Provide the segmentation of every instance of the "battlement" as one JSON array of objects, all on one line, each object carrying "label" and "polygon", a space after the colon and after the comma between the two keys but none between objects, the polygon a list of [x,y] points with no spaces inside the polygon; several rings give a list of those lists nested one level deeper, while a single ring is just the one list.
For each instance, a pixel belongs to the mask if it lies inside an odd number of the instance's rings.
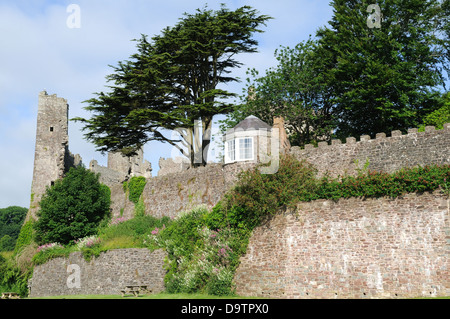
[{"label": "battlement", "polygon": [[319,175],[328,174],[334,177],[346,175],[354,175],[368,161],[370,170],[386,172],[392,172],[405,167],[413,167],[419,165],[442,164],[450,164],[450,123],[446,123],[442,130],[436,130],[434,126],[427,126],[424,132],[419,132],[418,128],[411,128],[406,135],[398,130],[392,131],[389,137],[384,133],[378,133],[373,140],[369,135],[361,135],[358,142],[354,137],[347,138],[345,144],[340,140],[332,140],[331,143],[319,142],[317,147],[308,143],[303,150],[299,147],[293,147],[290,152],[299,159],[304,159],[310,162],[318,169]]},{"label": "battlement", "polygon": [[[445,130],[450,130],[450,123],[445,123],[443,129],[443,130],[437,130],[434,126],[426,126],[424,132],[419,132],[419,128],[414,128],[408,129],[408,133],[404,135],[400,130],[396,130],[392,131],[390,136],[387,137],[386,133],[377,133],[374,140],[388,139],[401,137],[414,134],[435,133],[441,133]],[[338,139],[333,139],[330,144],[327,142],[319,142],[317,148],[325,148],[332,145],[353,144],[357,143],[370,141],[371,137],[368,135],[361,135],[359,141],[354,137],[350,137],[346,138],[346,143],[342,143],[342,141]],[[313,149],[317,147],[312,144],[306,144],[304,149]]]}]

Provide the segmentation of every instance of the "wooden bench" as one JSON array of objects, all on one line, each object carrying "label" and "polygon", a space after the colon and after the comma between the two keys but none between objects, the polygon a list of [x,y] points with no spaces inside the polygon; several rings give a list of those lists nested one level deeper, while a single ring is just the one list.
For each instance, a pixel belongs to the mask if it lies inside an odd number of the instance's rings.
[{"label": "wooden bench", "polygon": [[18,293],[12,292],[3,292],[1,298],[2,299],[20,299],[20,295]]},{"label": "wooden bench", "polygon": [[147,285],[126,285],[125,288],[120,291],[123,297],[127,294],[131,294],[138,298],[139,294],[144,294],[151,293],[152,291],[150,288],[149,290]]}]

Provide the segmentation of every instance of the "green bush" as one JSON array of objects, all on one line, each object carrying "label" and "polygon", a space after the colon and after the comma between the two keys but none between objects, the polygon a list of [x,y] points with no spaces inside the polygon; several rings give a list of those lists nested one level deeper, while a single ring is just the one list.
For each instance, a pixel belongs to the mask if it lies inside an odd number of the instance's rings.
[{"label": "green bush", "polygon": [[34,229],[33,225],[33,221],[30,219],[23,225],[21,229],[17,240],[15,245],[14,254],[18,254],[21,250],[22,248],[31,244],[33,240],[33,229]]},{"label": "green bush", "polygon": [[371,198],[387,196],[393,197],[397,197],[407,193],[433,191],[440,188],[444,188],[450,186],[450,165],[436,166],[438,165],[432,165],[428,166],[403,169],[392,174],[377,172],[368,172],[368,174],[356,177],[347,176],[341,179],[330,179],[326,177],[322,179],[316,193],[306,197],[302,200],[325,199],[332,199],[336,200],[340,198],[359,197]]},{"label": "green bush", "polygon": [[22,297],[26,297],[28,293],[28,281],[32,274],[32,269],[29,269],[23,272],[19,269],[11,259],[8,260],[1,255],[0,256],[0,292],[14,292],[18,293]]},{"label": "green bush", "polygon": [[55,246],[57,247],[47,249],[43,249],[39,251],[39,247],[38,252],[34,255],[32,260],[34,265],[38,265],[43,264],[52,259],[59,257],[68,257],[70,253],[75,251],[76,250],[74,246],[70,246],[66,247],[59,245]]},{"label": "green bush", "polygon": [[23,223],[27,213],[27,209],[22,207],[15,206],[11,206],[0,210],[0,251],[10,251],[14,250],[15,244],[21,229]]},{"label": "green bush", "polygon": [[40,203],[40,210],[38,214],[39,219],[34,225],[36,233],[36,240],[38,244],[42,244],[54,242],[58,242],[62,244],[67,244],[72,242],[76,239],[95,234],[100,223],[110,212],[110,191],[108,187],[100,184],[97,175],[82,167],[72,168],[63,179],[55,182],[54,186],[48,188]]},{"label": "green bush", "polygon": [[[300,198],[305,198],[316,192],[317,188],[317,182],[315,178],[316,170],[313,166],[305,161],[299,161],[291,156],[284,156],[280,158],[280,164],[277,173],[273,174],[261,174],[258,167],[240,174],[239,179],[236,185],[230,192],[226,194],[221,204],[219,209],[229,223],[234,227],[252,229],[259,224],[265,219],[274,214],[280,207],[289,206],[296,202]],[[216,216],[215,218],[220,220],[220,216]]]},{"label": "green bush", "polygon": [[151,248],[164,248],[168,254],[168,260],[167,264],[168,272],[165,278],[165,285],[168,293],[190,293],[199,292],[217,295],[231,295],[235,293],[232,281],[235,270],[239,263],[239,259],[246,249],[246,239],[250,234],[228,226],[229,222],[225,221],[220,225],[224,227],[211,229],[207,224],[215,220],[205,208],[200,207],[182,215],[161,229],[157,228],[147,237],[146,245]]},{"label": "green bush", "polygon": [[123,184],[125,189],[125,186],[129,193],[129,200],[135,204],[137,204],[144,189],[147,181],[146,181],[145,177],[140,176],[138,177],[132,177],[127,184]]},{"label": "green bush", "polygon": [[426,116],[423,120],[423,125],[419,127],[419,131],[421,132],[425,131],[425,126],[435,126],[436,129],[443,129],[443,125],[450,122],[450,92],[448,92],[442,96],[442,106]]},{"label": "green bush", "polygon": [[0,251],[10,251],[14,249],[15,245],[15,241],[12,237],[8,235],[4,235],[4,236],[0,238]]}]

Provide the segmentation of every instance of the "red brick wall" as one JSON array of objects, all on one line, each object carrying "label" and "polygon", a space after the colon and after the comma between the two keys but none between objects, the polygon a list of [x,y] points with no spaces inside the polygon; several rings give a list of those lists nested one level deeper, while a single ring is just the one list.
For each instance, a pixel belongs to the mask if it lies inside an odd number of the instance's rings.
[{"label": "red brick wall", "polygon": [[246,255],[241,258],[241,263],[235,275],[237,294],[281,298],[391,298],[450,295],[449,249],[450,245],[449,210],[449,200],[437,191],[432,194],[408,194],[401,198],[394,199],[386,198],[362,200],[357,198],[343,199],[336,202],[328,200],[320,200],[309,203],[300,203],[295,211],[279,213],[271,221],[255,230],[250,240]]}]

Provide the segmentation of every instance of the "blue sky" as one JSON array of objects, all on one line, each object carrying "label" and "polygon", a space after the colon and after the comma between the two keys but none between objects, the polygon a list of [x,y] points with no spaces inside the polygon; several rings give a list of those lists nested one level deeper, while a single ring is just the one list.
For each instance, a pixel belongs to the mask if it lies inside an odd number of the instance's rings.
[{"label": "blue sky", "polygon": [[[331,19],[332,11],[328,0],[235,0],[210,1],[186,0],[151,1],[147,0],[65,0],[0,0],[0,164],[0,208],[15,205],[28,207],[29,203],[33,169],[38,93],[43,90],[67,99],[70,106],[69,117],[90,117],[83,109],[83,101],[93,97],[94,92],[105,91],[105,76],[113,71],[107,65],[115,65],[137,51],[132,40],[144,34],[151,36],[159,33],[165,27],[174,25],[184,12],[192,13],[207,3],[209,8],[218,9],[222,2],[231,10],[245,5],[250,5],[264,14],[274,17],[265,28],[265,33],[256,35],[259,42],[259,53],[245,54],[237,58],[245,65],[232,74],[245,80],[247,68],[255,68],[262,72],[275,65],[274,51],[280,46],[293,46],[306,39]],[[69,147],[72,153],[81,155],[86,166],[94,158],[102,165],[106,165],[106,158],[95,151],[95,147],[83,139],[81,124],[69,122]],[[154,175],[158,169],[159,157],[171,157],[172,147],[158,143],[151,143],[144,148],[146,159],[152,163]],[[66,22],[70,14],[66,8],[71,4],[77,4],[80,8],[81,28],[69,28]],[[241,94],[244,82],[228,86],[229,91]]]}]

